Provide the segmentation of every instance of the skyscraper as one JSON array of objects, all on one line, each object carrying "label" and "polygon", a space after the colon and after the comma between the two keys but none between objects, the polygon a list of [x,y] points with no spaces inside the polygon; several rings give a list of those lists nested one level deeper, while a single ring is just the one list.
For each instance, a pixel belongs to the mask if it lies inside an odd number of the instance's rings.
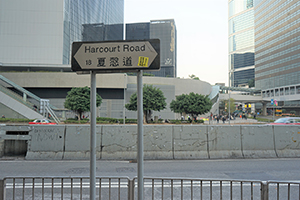
[{"label": "skyscraper", "polygon": [[156,71],[148,72],[160,77],[177,77],[177,34],[175,22],[172,18],[167,20],[151,20],[150,22],[142,23],[138,23],[126,24],[126,40],[139,40],[156,39],[160,39],[160,57],[161,71]]},{"label": "skyscraper", "polygon": [[255,66],[254,59],[254,11],[253,0],[229,0],[229,86],[233,86],[235,87],[247,85],[250,80],[254,80],[254,70]]},{"label": "skyscraper", "polygon": [[2,69],[12,67],[17,68],[28,67],[29,64],[32,68],[44,65],[48,67],[51,66],[70,65],[71,45],[73,41],[81,41],[83,36],[83,24],[93,24],[97,23],[108,24],[124,24],[124,0],[87,0],[83,1],[77,0],[45,0],[41,1],[31,0],[0,0],[0,11],[1,15],[0,26],[0,61]]},{"label": "skyscraper", "polygon": [[280,106],[289,107],[300,106],[300,22],[300,1],[290,0],[281,1],[277,0],[272,1],[266,0],[255,0],[255,62],[256,66],[255,71],[255,80],[256,88],[261,89],[264,98],[275,99],[278,101]]}]

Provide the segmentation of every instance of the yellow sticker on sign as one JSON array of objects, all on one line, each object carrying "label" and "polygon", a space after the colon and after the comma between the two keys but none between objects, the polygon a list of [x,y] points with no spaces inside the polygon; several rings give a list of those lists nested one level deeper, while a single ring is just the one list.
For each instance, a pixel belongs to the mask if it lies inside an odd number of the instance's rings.
[{"label": "yellow sticker on sign", "polygon": [[140,56],[138,62],[138,66],[144,67],[148,67],[148,65],[149,57],[144,57]]}]

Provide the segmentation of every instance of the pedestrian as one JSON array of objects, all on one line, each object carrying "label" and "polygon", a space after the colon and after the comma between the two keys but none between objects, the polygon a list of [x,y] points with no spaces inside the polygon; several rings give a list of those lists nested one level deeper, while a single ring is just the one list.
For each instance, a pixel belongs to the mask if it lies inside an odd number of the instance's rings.
[{"label": "pedestrian", "polygon": [[219,115],[216,116],[217,123],[219,123],[219,119],[220,119]]},{"label": "pedestrian", "polygon": [[224,124],[226,120],[225,116],[222,116],[222,120]]}]

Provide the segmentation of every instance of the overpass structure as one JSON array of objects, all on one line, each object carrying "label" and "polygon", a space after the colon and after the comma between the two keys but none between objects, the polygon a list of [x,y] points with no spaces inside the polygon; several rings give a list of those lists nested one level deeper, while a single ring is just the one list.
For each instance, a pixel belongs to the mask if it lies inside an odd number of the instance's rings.
[{"label": "overpass structure", "polygon": [[266,115],[267,113],[266,104],[271,101],[268,101],[264,100],[261,95],[261,90],[249,88],[233,87],[220,86],[220,100],[227,100],[230,98],[235,100],[235,102],[239,102],[244,104],[255,103],[261,103],[262,105],[263,115]]},{"label": "overpass structure", "polygon": [[261,103],[262,105],[263,115],[267,115],[267,108],[273,107],[273,104],[272,106],[270,101],[275,100],[280,103],[277,105],[280,107],[291,108],[295,108],[300,107],[299,98],[300,100],[300,84],[299,86],[295,85],[296,86],[290,86],[282,89],[278,88],[269,89],[268,91],[262,91],[257,89],[247,88],[228,87],[224,86],[220,86],[220,100],[225,100],[229,99],[229,96],[237,102],[246,103],[244,104],[251,103]]},{"label": "overpass structure", "polygon": [[49,105],[49,100],[40,98],[27,90],[8,79],[1,75],[0,76],[0,103],[1,113],[3,117],[5,117],[4,113],[9,113],[16,118],[22,118],[24,117],[28,119],[36,119],[47,118],[51,116],[57,123],[61,121],[57,117],[52,109],[50,103]]}]

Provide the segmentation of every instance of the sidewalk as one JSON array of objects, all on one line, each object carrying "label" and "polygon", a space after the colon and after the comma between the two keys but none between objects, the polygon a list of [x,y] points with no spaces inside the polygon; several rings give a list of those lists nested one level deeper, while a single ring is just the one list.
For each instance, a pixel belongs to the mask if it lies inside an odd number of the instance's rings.
[{"label": "sidewalk", "polygon": [[247,124],[265,124],[265,122],[259,122],[255,119],[248,118],[248,119],[237,118],[234,120],[230,120],[230,123],[227,119],[224,124],[220,119],[218,124],[216,120],[209,121],[205,121],[204,124],[207,125],[230,125],[228,124],[232,125]]}]

